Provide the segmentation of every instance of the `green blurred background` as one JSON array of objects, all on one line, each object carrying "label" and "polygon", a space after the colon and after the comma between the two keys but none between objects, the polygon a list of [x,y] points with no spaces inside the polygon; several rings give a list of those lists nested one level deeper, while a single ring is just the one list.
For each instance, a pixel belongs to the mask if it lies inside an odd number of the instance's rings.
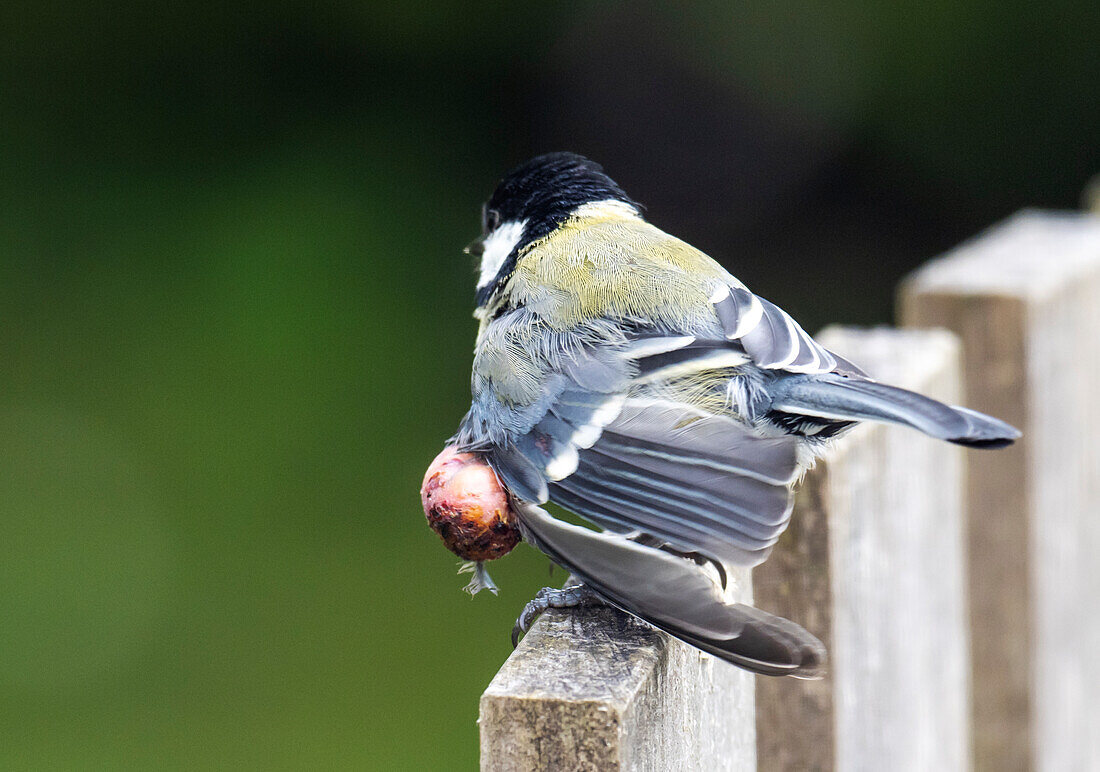
[{"label": "green blurred background", "polygon": [[888,322],[893,283],[911,267],[1025,205],[1072,208],[1100,162],[1100,24],[1094,0],[1060,0],[1033,7],[989,1],[657,4],[616,2],[480,3],[107,4],[75,2],[0,5],[0,769],[471,769],[477,765],[477,698],[509,651],[508,631],[523,602],[548,580],[547,562],[524,546],[494,568],[501,596],[465,597],[454,559],[425,526],[416,494],[424,468],[456,426],[467,404],[474,264],[459,249],[478,232],[478,208],[504,170],[536,152],[568,148],[597,158],[649,211],[651,220],[703,248],[807,324]]}]

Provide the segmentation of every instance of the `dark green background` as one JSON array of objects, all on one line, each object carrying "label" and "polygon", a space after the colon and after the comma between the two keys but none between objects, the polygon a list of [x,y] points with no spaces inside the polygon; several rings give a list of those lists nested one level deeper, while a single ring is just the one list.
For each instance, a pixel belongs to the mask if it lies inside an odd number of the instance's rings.
[{"label": "dark green background", "polygon": [[477,233],[479,204],[506,168],[539,150],[570,149],[593,155],[650,211],[651,220],[707,250],[814,329],[829,321],[887,322],[894,281],[911,267],[1024,205],[1075,207],[1089,175],[1100,170],[1100,75],[1096,3],[1057,1],[1027,10],[999,2],[697,3],[669,10],[637,3],[150,4],[125,2],[4,3],[0,20],[0,768],[288,768],[471,769],[477,762],[477,698],[509,651],[508,630],[523,602],[547,580],[547,562],[524,546],[493,569],[502,595],[463,596],[456,562],[425,526],[416,494],[424,468],[455,427],[467,403],[474,265],[458,250]]}]

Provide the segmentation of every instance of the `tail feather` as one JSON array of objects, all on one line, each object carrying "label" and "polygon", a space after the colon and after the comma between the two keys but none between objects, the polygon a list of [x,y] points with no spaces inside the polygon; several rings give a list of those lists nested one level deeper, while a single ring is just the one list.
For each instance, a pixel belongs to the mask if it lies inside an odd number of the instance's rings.
[{"label": "tail feather", "polygon": [[953,406],[953,409],[965,417],[971,426],[971,430],[964,442],[953,438],[951,441],[971,447],[993,449],[1004,447],[1011,444],[1021,436],[1021,432],[1010,424],[982,413],[960,406]]},{"label": "tail feather", "polygon": [[975,448],[995,448],[1007,446],[1021,436],[1017,429],[998,419],[967,408],[950,406],[911,391],[865,379],[832,374],[821,376],[792,376],[778,381],[774,387],[772,409],[784,412],[840,420],[876,420],[906,425],[938,439]]}]

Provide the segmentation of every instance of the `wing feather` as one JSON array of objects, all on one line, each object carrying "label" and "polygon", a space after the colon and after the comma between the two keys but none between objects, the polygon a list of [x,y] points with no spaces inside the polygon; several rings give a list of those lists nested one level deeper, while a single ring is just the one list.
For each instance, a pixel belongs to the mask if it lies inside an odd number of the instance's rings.
[{"label": "wing feather", "polygon": [[736,665],[764,675],[820,678],[826,661],[825,648],[818,639],[794,623],[742,604],[730,603],[723,598],[716,584],[691,561],[610,533],[598,533],[554,519],[538,506],[522,505],[518,508],[520,524],[528,541],[578,577],[608,601],[688,643]]},{"label": "wing feather", "polygon": [[[496,452],[491,457],[501,476],[511,485],[515,475],[509,464],[518,461],[524,487],[539,493],[599,526],[623,533],[642,532],[685,551],[695,551],[729,565],[754,565],[763,561],[789,521],[792,501],[790,487],[798,471],[797,440],[792,437],[763,438],[733,419],[712,415],[669,400],[638,398],[623,399],[614,418],[601,428],[599,438],[587,448],[578,446],[573,438],[589,430],[591,425],[578,426],[575,421],[590,420],[607,400],[566,391],[567,404],[553,409],[529,434],[517,439],[509,459]],[[541,470],[541,487],[530,481],[531,469]]]},{"label": "wing feather", "polygon": [[834,356],[814,340],[781,308],[741,287],[720,286],[710,298],[727,339],[740,341],[752,362],[761,368],[787,370],[792,372],[815,373],[831,372],[838,364]]},{"label": "wing feather", "polygon": [[748,331],[742,340],[709,340],[684,335],[638,334],[619,348],[570,352],[559,371],[569,382],[549,403],[546,413],[526,433],[490,453],[490,461],[518,497],[538,503],[554,501],[599,526],[619,533],[643,533],[684,552],[695,552],[727,565],[756,565],[764,560],[790,520],[792,502],[791,487],[799,472],[798,438],[787,435],[762,437],[755,428],[732,416],[714,414],[647,386],[651,382],[737,367],[749,361],[763,329],[781,360],[796,367],[830,360],[791,320],[768,303],[739,289],[727,293],[727,300],[739,299],[741,306],[725,306],[735,326]]}]

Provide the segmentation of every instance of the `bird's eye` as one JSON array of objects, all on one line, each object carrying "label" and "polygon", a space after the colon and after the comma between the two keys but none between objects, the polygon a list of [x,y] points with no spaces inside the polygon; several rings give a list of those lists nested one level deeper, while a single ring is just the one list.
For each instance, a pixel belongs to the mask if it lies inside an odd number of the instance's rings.
[{"label": "bird's eye", "polygon": [[490,209],[486,206],[483,206],[482,213],[482,230],[484,235],[487,235],[497,228],[500,224],[501,219],[499,211]]}]

